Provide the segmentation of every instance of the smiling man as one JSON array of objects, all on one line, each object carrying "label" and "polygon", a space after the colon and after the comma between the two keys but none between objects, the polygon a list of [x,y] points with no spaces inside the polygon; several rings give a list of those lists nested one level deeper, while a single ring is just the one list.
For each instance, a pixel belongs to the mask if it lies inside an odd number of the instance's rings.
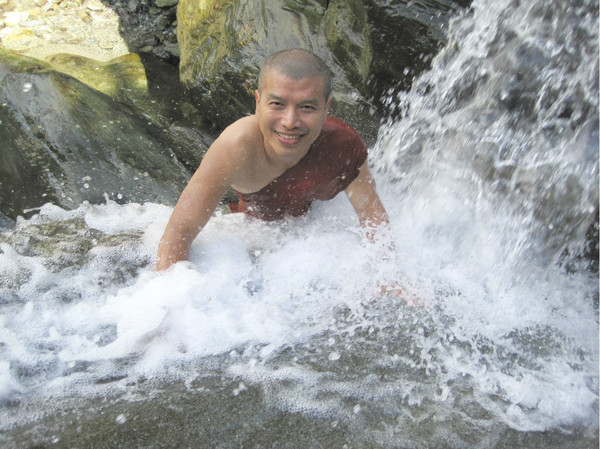
[{"label": "smiling man", "polygon": [[276,53],[267,59],[259,75],[255,114],[238,120],[224,130],[207,151],[199,167],[182,193],[169,221],[160,243],[156,268],[161,271],[179,261],[188,259],[191,243],[206,224],[230,185],[239,197],[239,203],[229,205],[233,212],[242,212],[264,220],[272,220],[305,214],[314,200],[329,200],[344,190],[368,236],[379,227],[388,224],[387,214],[376,192],[374,183],[368,169],[366,148],[357,132],[350,125],[328,116],[332,80],[329,70],[323,61],[312,53],[301,49],[292,49]]}]

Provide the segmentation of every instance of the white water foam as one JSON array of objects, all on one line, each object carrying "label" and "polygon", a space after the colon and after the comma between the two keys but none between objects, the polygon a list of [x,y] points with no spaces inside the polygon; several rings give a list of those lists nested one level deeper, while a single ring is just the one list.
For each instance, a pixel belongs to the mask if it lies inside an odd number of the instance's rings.
[{"label": "white water foam", "polygon": [[[328,204],[319,204],[307,217],[280,224],[263,223],[237,215],[216,216],[193,244],[190,263],[179,263],[166,273],[155,274],[152,262],[122,286],[95,284],[121,253],[117,247],[94,247],[88,265],[55,273],[45,267],[45,258],[19,256],[5,242],[0,257],[2,277],[29,274],[17,292],[20,300],[5,307],[0,325],[4,361],[0,370],[3,399],[33,391],[59,394],[121,370],[112,362],[135,356],[135,364],[126,369],[126,376],[164,376],[172,366],[202,357],[259,348],[251,357],[231,367],[231,373],[250,382],[269,383],[275,381],[301,382],[300,386],[275,395],[282,408],[332,412],[336,404],[319,400],[319,390],[342,388],[326,375],[294,362],[274,369],[267,362],[283,348],[303,344],[324,332],[336,332],[333,326],[338,306],[357,311],[372,300],[378,282],[393,278],[413,286],[425,298],[425,306],[410,307],[400,312],[416,323],[421,313],[430,314],[442,337],[425,337],[421,328],[407,329],[421,358],[417,362],[438,376],[440,404],[447,403],[453,395],[451,385],[465,376],[474,379],[478,396],[501,397],[506,404],[482,400],[487,408],[515,429],[538,430],[585,421],[597,400],[597,320],[591,297],[593,286],[585,274],[566,276],[557,269],[538,273],[537,284],[494,278],[480,259],[473,258],[483,250],[472,242],[460,243],[432,238],[431,226],[437,227],[439,235],[451,234],[462,214],[446,222],[440,219],[449,209],[420,210],[418,220],[405,213],[405,205],[384,197],[391,216],[398,253],[392,262],[376,261],[363,241],[345,197]],[[48,206],[21,227],[82,217],[87,226],[116,236],[135,231],[142,233],[125,244],[131,254],[112,269],[122,269],[123,261],[152,260],[170,209],[156,204],[121,206],[111,203],[103,206],[83,206],[71,213]],[[320,349],[331,363],[343,362],[349,347],[334,338]],[[345,379],[342,391],[385,398],[385,386],[375,393]],[[359,327],[377,327],[377,321],[396,322],[393,314],[360,319]],[[417,382],[405,392],[416,405],[424,399]],[[531,365],[506,361],[504,350],[513,357],[532,360]],[[474,349],[483,341],[495,350],[490,354]],[[57,300],[57,292],[74,294],[75,298]],[[527,338],[538,339],[539,353],[535,352]],[[96,394],[101,387],[90,383],[89,394]],[[472,345],[474,352],[465,351],[461,344]],[[380,297],[392,305],[399,299]],[[384,353],[379,363],[390,364]],[[492,251],[497,242],[482,251]],[[488,255],[491,264],[500,263]]]}]

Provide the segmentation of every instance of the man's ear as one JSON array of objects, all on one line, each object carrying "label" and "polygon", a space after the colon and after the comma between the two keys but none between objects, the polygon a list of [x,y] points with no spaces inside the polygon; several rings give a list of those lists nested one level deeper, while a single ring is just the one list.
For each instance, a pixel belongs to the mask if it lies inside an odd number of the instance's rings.
[{"label": "man's ear", "polygon": [[259,90],[255,90],[255,105],[257,108],[260,100],[260,95]]},{"label": "man's ear", "polygon": [[326,110],[326,114],[328,114],[330,105],[331,103],[332,98],[333,97],[329,96],[326,103],[325,108]]}]

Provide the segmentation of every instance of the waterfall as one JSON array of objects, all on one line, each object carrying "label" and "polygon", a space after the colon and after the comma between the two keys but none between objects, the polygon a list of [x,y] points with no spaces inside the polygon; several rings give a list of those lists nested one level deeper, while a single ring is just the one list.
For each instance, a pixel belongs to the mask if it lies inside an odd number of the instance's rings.
[{"label": "waterfall", "polygon": [[[472,9],[453,21],[447,47],[435,58],[432,70],[415,81],[411,91],[390,99],[391,109],[399,112],[402,118],[383,126],[376,151],[376,165],[384,178],[395,180],[393,189],[403,193],[396,201],[442,201],[439,197],[448,196],[447,201],[464,201],[465,211],[478,225],[496,229],[492,238],[503,241],[497,258],[514,263],[550,264],[572,261],[583,254],[588,244],[586,234],[598,213],[598,23],[597,6],[594,2],[502,2],[474,2]],[[414,214],[412,202],[406,206],[406,213]],[[485,217],[483,202],[490,208],[490,216]],[[471,233],[468,227],[456,231]]]}]

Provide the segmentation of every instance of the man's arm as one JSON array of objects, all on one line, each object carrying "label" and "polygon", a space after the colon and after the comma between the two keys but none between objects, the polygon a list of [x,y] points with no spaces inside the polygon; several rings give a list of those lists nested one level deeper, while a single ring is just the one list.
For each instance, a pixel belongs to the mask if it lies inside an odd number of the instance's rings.
[{"label": "man's arm", "polygon": [[374,236],[378,228],[389,225],[389,217],[376,191],[375,182],[370,173],[366,160],[361,167],[358,177],[344,190],[351,203],[358,217],[361,226],[365,229],[370,240],[374,240]]},{"label": "man's arm", "polygon": [[[387,213],[377,194],[374,181],[370,174],[366,160],[360,169],[360,174],[349,186],[345,191],[352,205],[358,216],[361,225],[366,231],[367,238],[374,244],[376,240],[377,232],[389,227],[389,218]],[[379,284],[378,295],[390,295],[404,298],[414,304],[422,301],[417,297],[408,297],[403,288],[397,281],[395,281]],[[394,243],[391,239],[384,242],[384,257],[394,250]]]},{"label": "man's arm", "polygon": [[225,139],[217,139],[209,149],[203,159],[199,167],[183,191],[173,211],[159,245],[156,267],[157,272],[163,270],[175,263],[189,258],[189,252],[192,242],[211,217],[230,184],[235,172],[235,165],[232,160],[232,153],[227,147],[231,144]]}]

